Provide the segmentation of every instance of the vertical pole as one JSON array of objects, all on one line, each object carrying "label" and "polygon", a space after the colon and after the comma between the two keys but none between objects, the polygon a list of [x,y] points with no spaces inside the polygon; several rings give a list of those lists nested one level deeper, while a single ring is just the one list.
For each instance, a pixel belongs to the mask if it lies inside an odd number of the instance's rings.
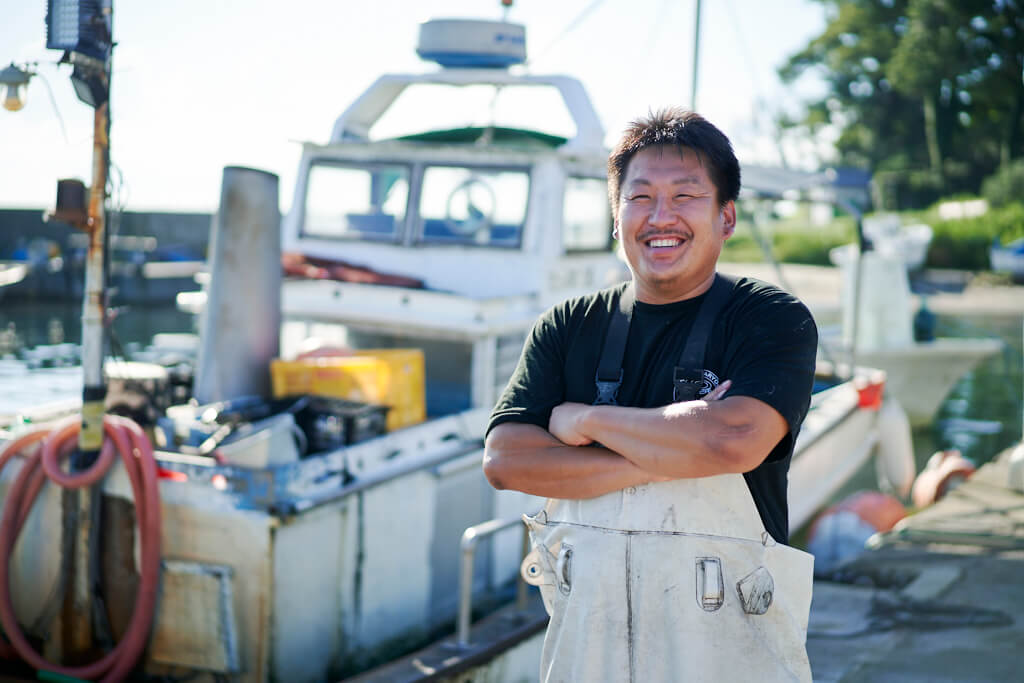
[{"label": "vertical pole", "polygon": [[[96,462],[103,442],[103,423],[106,392],[103,365],[106,342],[106,299],[108,252],[106,197],[109,161],[111,55],[109,51],[101,74],[106,97],[94,110],[92,184],[88,204],[88,225],[89,245],[87,250],[82,318],[83,395],[80,433],[77,451],[72,455],[70,465],[72,471],[86,470]],[[72,660],[88,656],[94,648],[93,618],[93,589],[98,577],[93,576],[92,547],[98,540],[101,496],[101,483],[77,491],[68,502],[77,509],[71,589],[65,603],[62,618],[62,647],[64,656]],[[109,33],[112,34],[112,2],[104,2],[102,9]]]},{"label": "vertical pole", "polygon": [[[83,401],[78,448],[71,458],[72,471],[88,469],[97,460],[103,439],[103,423],[106,389],[103,373],[103,362],[106,337],[105,320],[106,300],[105,263],[106,257],[105,200],[109,145],[109,99],[95,110],[94,122],[93,177],[88,209],[90,241],[87,254],[82,322]],[[77,509],[71,587],[62,618],[62,654],[71,661],[87,657],[93,650],[93,578],[90,568],[90,547],[99,531],[95,525],[99,518],[100,483],[72,492],[64,501]]]},{"label": "vertical pole", "polygon": [[701,4],[701,0],[696,0],[694,38],[693,67],[691,89],[690,105],[691,111],[696,111],[699,59],[700,26]]},{"label": "vertical pole", "polygon": [[103,406],[106,392],[103,375],[103,362],[105,335],[105,242],[106,232],[104,206],[107,176],[108,130],[109,100],[95,109],[94,120],[93,177],[88,209],[89,225],[89,245],[86,258],[85,284],[82,319],[83,396],[82,427],[79,437],[79,451],[72,465],[77,469],[88,468],[96,458],[102,443]]}]

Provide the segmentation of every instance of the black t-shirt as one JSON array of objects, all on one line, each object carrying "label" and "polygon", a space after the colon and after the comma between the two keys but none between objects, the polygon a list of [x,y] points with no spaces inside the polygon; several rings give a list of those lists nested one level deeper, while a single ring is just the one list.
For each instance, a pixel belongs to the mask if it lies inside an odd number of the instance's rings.
[{"label": "black t-shirt", "polygon": [[[772,285],[750,278],[739,278],[713,325],[705,352],[705,369],[715,375],[712,384],[729,379],[733,383],[726,396],[753,396],[777,410],[787,420],[789,431],[762,464],[744,476],[767,531],[780,543],[788,543],[787,474],[796,436],[809,407],[817,345],[817,330],[810,312],[799,300]],[[518,365],[491,416],[488,431],[504,422],[530,423],[547,429],[552,408],[564,402],[593,403],[596,397],[595,375],[609,322],[627,283],[572,299],[550,308],[539,318],[527,340]],[[660,306],[636,302],[623,361],[623,381],[618,393],[618,405],[647,408],[672,404],[673,374],[704,295]]]}]

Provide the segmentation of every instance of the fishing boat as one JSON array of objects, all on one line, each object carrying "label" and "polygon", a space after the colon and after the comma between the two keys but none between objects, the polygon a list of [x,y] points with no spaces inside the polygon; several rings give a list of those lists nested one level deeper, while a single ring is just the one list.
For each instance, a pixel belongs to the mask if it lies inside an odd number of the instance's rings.
[{"label": "fishing boat", "polygon": [[[422,417],[383,426],[378,413],[346,413],[331,404],[312,412],[313,432],[298,428],[313,404],[294,401],[287,388],[254,402],[234,396],[213,404],[167,406],[158,420],[161,582],[147,648],[136,668],[156,676],[195,671],[245,681],[317,681],[353,676],[374,680],[386,675],[440,679],[486,670],[489,681],[534,678],[544,617],[537,597],[514,592],[524,552],[521,513],[537,511],[543,501],[523,493],[492,490],[482,475],[483,437],[488,414],[517,362],[525,337],[539,313],[558,300],[622,280],[629,274],[613,249],[606,191],[604,131],[581,83],[571,77],[516,74],[508,68],[525,58],[525,28],[504,21],[434,20],[421,26],[419,54],[442,65],[436,72],[383,75],[338,118],[326,144],[304,144],[291,211],[282,223],[280,239],[291,275],[280,286],[279,378],[283,387],[296,377],[366,360],[374,377],[404,377]],[[798,439],[791,472],[791,525],[798,528],[867,459],[878,456],[895,487],[910,487],[909,433],[898,405],[884,401],[885,373],[836,370],[818,394]],[[542,91],[557,98],[575,125],[571,136],[484,122],[376,140],[373,127],[405,91],[418,88],[436,91],[485,89],[493,99]],[[44,618],[62,579],[62,553],[51,541],[60,536],[60,494],[50,491],[25,523],[39,531],[23,539],[9,562],[16,613],[60,658],[66,645]],[[124,467],[115,466],[103,484],[104,577],[101,587],[110,634],[122,638],[132,627],[133,588],[140,582],[132,482]],[[229,337],[234,320],[217,322],[210,311],[221,274],[211,266],[209,295],[182,296],[183,304],[204,314],[203,335]],[[297,357],[310,336],[345,349],[350,355],[309,360]],[[355,443],[331,430],[362,416],[371,433]],[[161,383],[160,372],[122,367],[122,374]],[[8,496],[17,464],[0,474],[0,492]],[[172,446],[196,433],[204,442],[189,450]],[[311,435],[338,437],[321,450],[311,448]],[[25,429],[12,419],[8,439]],[[242,317],[249,300],[236,291]],[[471,628],[473,615],[492,614]],[[255,263],[247,271],[274,271]]]},{"label": "fishing boat", "polygon": [[[108,247],[110,258],[108,277],[111,301],[115,304],[161,304],[173,302],[177,292],[194,288],[196,275],[204,266],[203,256],[187,246],[175,245],[159,245],[155,237],[117,234],[110,237]],[[81,300],[84,292],[84,280],[88,235],[80,232],[72,232],[62,239],[35,238],[17,246],[11,253],[12,259],[0,262],[0,296],[7,295],[11,300],[56,302]]]},{"label": "fishing boat", "polygon": [[842,275],[842,319],[840,327],[823,330],[822,346],[832,357],[853,358],[856,363],[886,370],[890,394],[901,403],[914,427],[931,425],[942,402],[961,378],[983,361],[1004,349],[1004,344],[1000,339],[977,337],[943,337],[935,334],[935,314],[927,307],[927,294],[920,295],[916,310],[907,273],[905,253],[894,246],[900,242],[894,238],[890,248],[882,235],[876,234],[870,251],[851,244],[833,250],[832,259],[840,266]]},{"label": "fishing boat", "polygon": [[[828,256],[837,269],[819,268],[813,277],[793,286],[791,274],[802,266],[776,263],[769,246],[761,236],[769,230],[760,211],[752,211],[753,227],[770,268],[754,267],[761,276],[797,295],[811,297],[808,303],[819,324],[819,357],[828,362],[842,361],[849,367],[857,365],[886,370],[888,395],[900,403],[914,428],[930,425],[955,384],[981,362],[1006,348],[1003,342],[997,338],[939,336],[936,331],[936,315],[928,308],[927,298],[937,288],[921,281],[913,288],[909,272],[921,272],[932,237],[932,228],[923,224],[903,226],[895,215],[864,216],[857,205],[843,201],[827,209],[839,208],[853,217],[857,226],[857,242],[835,247]],[[828,196],[829,174],[754,167],[743,175],[745,197],[763,202],[798,201],[820,204]],[[748,264],[730,264],[726,267],[735,275],[751,268]]]},{"label": "fishing boat", "polygon": [[25,278],[29,271],[28,266],[22,262],[14,261],[0,261],[0,299],[14,286],[21,282]]},{"label": "fishing boat", "polygon": [[1014,282],[1024,282],[1024,238],[1018,238],[1004,245],[997,240],[992,245],[989,252],[991,269],[997,272],[1008,273]]}]

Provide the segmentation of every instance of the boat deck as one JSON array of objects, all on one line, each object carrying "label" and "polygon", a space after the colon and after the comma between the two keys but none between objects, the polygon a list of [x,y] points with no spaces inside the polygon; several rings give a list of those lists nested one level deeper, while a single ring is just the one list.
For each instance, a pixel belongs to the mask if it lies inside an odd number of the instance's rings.
[{"label": "boat deck", "polygon": [[1007,487],[1009,452],[1004,453],[935,505],[916,514],[881,539],[880,546],[842,568],[842,582],[816,581],[807,645],[815,681],[870,682],[899,681],[998,681],[1019,680],[1024,642],[1024,583],[1019,579],[1024,571],[1024,495]]}]

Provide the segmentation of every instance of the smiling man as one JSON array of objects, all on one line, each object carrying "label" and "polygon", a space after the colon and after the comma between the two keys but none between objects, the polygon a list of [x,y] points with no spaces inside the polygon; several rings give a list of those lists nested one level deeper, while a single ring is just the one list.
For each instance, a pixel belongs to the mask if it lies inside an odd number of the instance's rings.
[{"label": "smiling man", "polygon": [[632,273],[632,281],[559,304],[540,317],[525,345],[520,362],[492,415],[486,443],[485,472],[492,485],[550,498],[539,515],[527,519],[534,546],[523,567],[527,580],[540,587],[550,616],[540,675],[544,681],[735,680],[811,680],[805,648],[812,565],[809,555],[788,547],[787,482],[794,442],[809,405],[817,341],[816,327],[805,306],[785,292],[751,278],[728,279],[715,272],[722,245],[734,232],[741,171],[726,135],[696,113],[671,108],[632,123],[609,158],[609,193],[617,235]]}]

